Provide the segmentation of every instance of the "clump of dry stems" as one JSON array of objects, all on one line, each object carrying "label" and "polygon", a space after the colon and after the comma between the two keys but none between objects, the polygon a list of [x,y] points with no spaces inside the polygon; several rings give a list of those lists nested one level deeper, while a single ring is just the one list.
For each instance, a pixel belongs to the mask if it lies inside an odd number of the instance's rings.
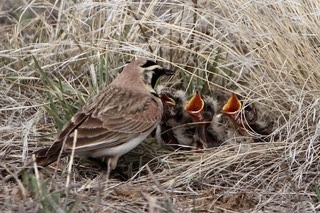
[{"label": "clump of dry stems", "polygon": [[[302,211],[315,212],[320,210],[319,154],[320,118],[319,54],[320,34],[318,13],[320,6],[319,1],[280,1],[276,2],[231,0],[223,1],[139,1],[33,0],[20,1],[9,0],[0,2],[0,110],[0,163],[1,179],[10,173],[15,179],[0,184],[0,211],[20,211],[24,212],[47,211],[108,212],[201,212],[249,212],[268,211],[279,212]],[[68,159],[62,159],[56,172],[54,165],[44,170],[31,172],[19,179],[15,174],[31,160],[31,152],[41,147],[50,145],[55,133],[90,96],[112,80],[126,62],[137,56],[152,58],[178,72],[173,78],[161,83],[169,86],[185,89],[190,95],[197,89],[210,96],[217,91],[227,94],[234,92],[242,96],[245,102],[257,104],[262,112],[260,117],[274,121],[274,131],[268,141],[254,144],[243,144],[240,138],[234,138],[241,143],[206,150],[202,152],[174,150],[162,146],[150,139],[121,159],[119,167],[132,176],[131,180],[123,182],[115,178],[108,182],[104,178],[101,169],[91,163],[75,160],[71,172],[68,172]]]}]

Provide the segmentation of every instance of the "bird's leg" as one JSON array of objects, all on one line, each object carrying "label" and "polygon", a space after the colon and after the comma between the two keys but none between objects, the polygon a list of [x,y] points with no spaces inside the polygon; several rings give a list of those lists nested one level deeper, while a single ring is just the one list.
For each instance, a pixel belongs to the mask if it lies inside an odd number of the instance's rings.
[{"label": "bird's leg", "polygon": [[129,179],[127,175],[123,173],[120,169],[117,168],[117,164],[119,157],[120,156],[117,156],[113,157],[109,157],[107,164],[108,165],[107,172],[107,178],[109,179],[111,171],[115,170],[113,171],[117,172],[120,176],[121,180],[125,181]]},{"label": "bird's leg", "polygon": [[[110,167],[108,161],[107,164],[103,161],[99,159],[90,157],[87,159],[97,164],[101,167],[102,170],[107,171],[107,175],[108,173],[109,172],[109,176],[112,170],[111,168],[110,171],[109,170]],[[116,167],[117,168],[113,169],[119,176],[121,181],[127,181],[129,179],[127,175],[118,168]],[[109,159],[108,160],[109,162]]]},{"label": "bird's leg", "polygon": [[110,174],[112,170],[111,166],[112,162],[112,158],[110,157],[107,162],[107,180],[109,180]]}]

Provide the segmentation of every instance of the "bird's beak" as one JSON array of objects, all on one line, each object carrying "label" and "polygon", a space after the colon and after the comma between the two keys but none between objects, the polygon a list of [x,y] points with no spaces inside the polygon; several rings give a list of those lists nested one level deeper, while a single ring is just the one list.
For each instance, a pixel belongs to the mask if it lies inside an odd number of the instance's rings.
[{"label": "bird's beak", "polygon": [[174,75],[175,73],[175,71],[171,71],[173,70],[163,68],[162,70],[164,75]]},{"label": "bird's beak", "polygon": [[225,105],[224,105],[222,109],[222,113],[230,117],[233,122],[239,127],[243,127],[243,125],[238,121],[239,119],[239,113],[242,107],[242,105],[238,98],[236,94],[232,93],[231,97],[229,99]]},{"label": "bird's beak", "polygon": [[169,97],[165,94],[164,95],[163,93],[159,95],[161,100],[162,100],[162,102],[169,106],[174,107],[176,104],[175,100]]},{"label": "bird's beak", "polygon": [[234,115],[238,113],[241,109],[242,106],[241,103],[238,98],[236,94],[232,93],[231,97],[228,99],[227,103],[223,106],[222,111],[224,114],[229,115]]},{"label": "bird's beak", "polygon": [[204,106],[204,102],[202,98],[201,97],[200,93],[197,90],[196,93],[189,101],[185,106],[185,110],[189,113],[192,118],[194,122],[199,122],[203,121],[203,117],[202,114]]}]

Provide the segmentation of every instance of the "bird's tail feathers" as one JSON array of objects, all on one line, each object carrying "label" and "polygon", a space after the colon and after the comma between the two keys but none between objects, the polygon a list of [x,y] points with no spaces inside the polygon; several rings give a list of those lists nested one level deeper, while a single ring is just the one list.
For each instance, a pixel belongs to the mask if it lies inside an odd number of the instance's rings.
[{"label": "bird's tail feathers", "polygon": [[[52,146],[41,149],[35,152],[36,158],[36,162],[38,166],[42,166],[44,167],[56,161],[59,157],[62,147],[63,143],[60,141],[59,142],[55,142]],[[63,152],[60,157],[64,157],[65,155]]]}]

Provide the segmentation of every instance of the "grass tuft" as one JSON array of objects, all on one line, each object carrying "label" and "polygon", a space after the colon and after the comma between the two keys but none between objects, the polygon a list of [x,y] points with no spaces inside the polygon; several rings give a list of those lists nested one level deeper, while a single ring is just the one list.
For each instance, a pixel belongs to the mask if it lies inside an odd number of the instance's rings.
[{"label": "grass tuft", "polygon": [[[315,212],[319,211],[319,162],[320,158],[319,131],[320,108],[319,101],[319,58],[320,35],[317,12],[320,5],[318,1],[280,1],[276,2],[231,0],[223,1],[89,1],[85,0],[69,1],[41,0],[23,1],[6,0],[0,4],[0,117],[0,177],[5,177],[7,173],[14,174],[30,160],[31,153],[41,147],[51,145],[54,135],[90,97],[112,81],[124,64],[136,57],[145,57],[154,59],[164,66],[177,71],[174,77],[162,80],[161,84],[184,90],[191,96],[197,90],[211,96],[229,96],[231,92],[237,93],[246,104],[255,104],[259,110],[259,119],[274,122],[273,133],[266,142],[248,144],[248,138],[236,135],[220,147],[201,152],[177,150],[162,146],[150,139],[120,159],[119,167],[126,173],[135,177],[124,183],[114,178],[108,183],[103,179],[101,169],[92,163],[75,161],[70,174],[68,193],[64,193],[67,176],[68,159],[62,160],[55,175],[50,166],[47,173],[39,171],[41,179],[30,175],[23,183],[12,181],[4,184],[0,191],[0,212],[15,211],[27,212],[44,211],[78,211],[115,212],[119,211],[136,212],[146,211],[153,212],[247,212],[269,211],[274,212]],[[24,188],[31,189],[29,194],[25,192]]]}]

